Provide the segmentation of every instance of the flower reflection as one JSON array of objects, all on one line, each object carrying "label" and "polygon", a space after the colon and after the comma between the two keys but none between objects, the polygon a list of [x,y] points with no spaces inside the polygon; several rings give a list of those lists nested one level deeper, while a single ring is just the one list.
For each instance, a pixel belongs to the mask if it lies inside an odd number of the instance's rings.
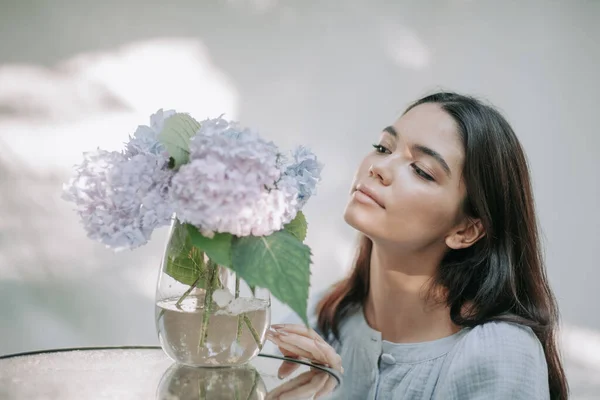
[{"label": "flower reflection", "polygon": [[194,368],[174,363],[164,374],[158,386],[156,396],[156,400],[171,400],[176,399],[180,400],[193,399],[230,400],[235,399],[262,400],[266,398],[266,387],[258,371],[249,365],[229,368]]}]

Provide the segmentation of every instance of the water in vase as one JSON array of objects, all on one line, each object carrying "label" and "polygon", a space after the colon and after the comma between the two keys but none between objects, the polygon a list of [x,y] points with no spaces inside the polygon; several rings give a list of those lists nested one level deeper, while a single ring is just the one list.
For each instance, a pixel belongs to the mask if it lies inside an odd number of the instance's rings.
[{"label": "water in vase", "polygon": [[209,313],[205,315],[204,297],[202,293],[196,295],[190,295],[178,304],[179,298],[171,298],[156,302],[156,315],[159,338],[164,349],[170,357],[182,364],[197,366],[215,366],[244,364],[258,354],[265,339],[265,335],[270,321],[270,303],[266,300],[249,297],[239,297],[222,308],[213,302]]}]

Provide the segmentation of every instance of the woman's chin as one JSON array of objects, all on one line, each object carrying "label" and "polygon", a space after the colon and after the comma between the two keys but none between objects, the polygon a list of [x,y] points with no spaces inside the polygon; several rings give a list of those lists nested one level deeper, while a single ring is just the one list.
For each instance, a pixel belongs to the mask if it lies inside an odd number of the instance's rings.
[{"label": "woman's chin", "polygon": [[349,225],[358,231],[368,236],[371,234],[377,223],[372,211],[359,206],[357,206],[351,202],[347,206],[344,213],[344,221]]}]

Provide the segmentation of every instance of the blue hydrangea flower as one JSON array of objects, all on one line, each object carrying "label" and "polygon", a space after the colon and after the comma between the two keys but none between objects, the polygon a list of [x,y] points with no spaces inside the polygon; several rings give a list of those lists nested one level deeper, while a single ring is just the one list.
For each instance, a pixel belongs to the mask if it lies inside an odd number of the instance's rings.
[{"label": "blue hydrangea flower", "polygon": [[284,175],[294,180],[296,183],[298,191],[298,208],[302,209],[311,196],[316,194],[316,188],[317,184],[321,179],[321,172],[323,168],[322,164],[318,162],[316,155],[310,150],[303,146],[298,146],[292,153],[292,160],[288,162],[285,170]]},{"label": "blue hydrangea flower", "polygon": [[158,141],[158,136],[163,129],[165,120],[174,115],[177,111],[171,110],[164,111],[161,109],[150,117],[150,126],[142,125],[138,126],[133,136],[134,137],[129,136],[129,141],[126,145],[126,153],[131,156],[138,154],[144,154],[148,153],[153,154],[160,154],[166,151],[166,150],[163,144]]}]

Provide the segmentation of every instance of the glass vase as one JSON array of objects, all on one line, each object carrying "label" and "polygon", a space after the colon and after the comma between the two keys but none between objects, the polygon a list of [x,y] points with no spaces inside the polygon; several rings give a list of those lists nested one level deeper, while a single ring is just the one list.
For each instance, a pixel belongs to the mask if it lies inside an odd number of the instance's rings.
[{"label": "glass vase", "polygon": [[166,354],[179,364],[197,367],[218,367],[243,365],[258,355],[264,343],[266,332],[270,324],[271,312],[270,292],[265,289],[251,287],[232,270],[214,263],[203,251],[192,244],[187,226],[174,219],[171,226],[157,284],[155,312],[157,333],[162,347]]}]

